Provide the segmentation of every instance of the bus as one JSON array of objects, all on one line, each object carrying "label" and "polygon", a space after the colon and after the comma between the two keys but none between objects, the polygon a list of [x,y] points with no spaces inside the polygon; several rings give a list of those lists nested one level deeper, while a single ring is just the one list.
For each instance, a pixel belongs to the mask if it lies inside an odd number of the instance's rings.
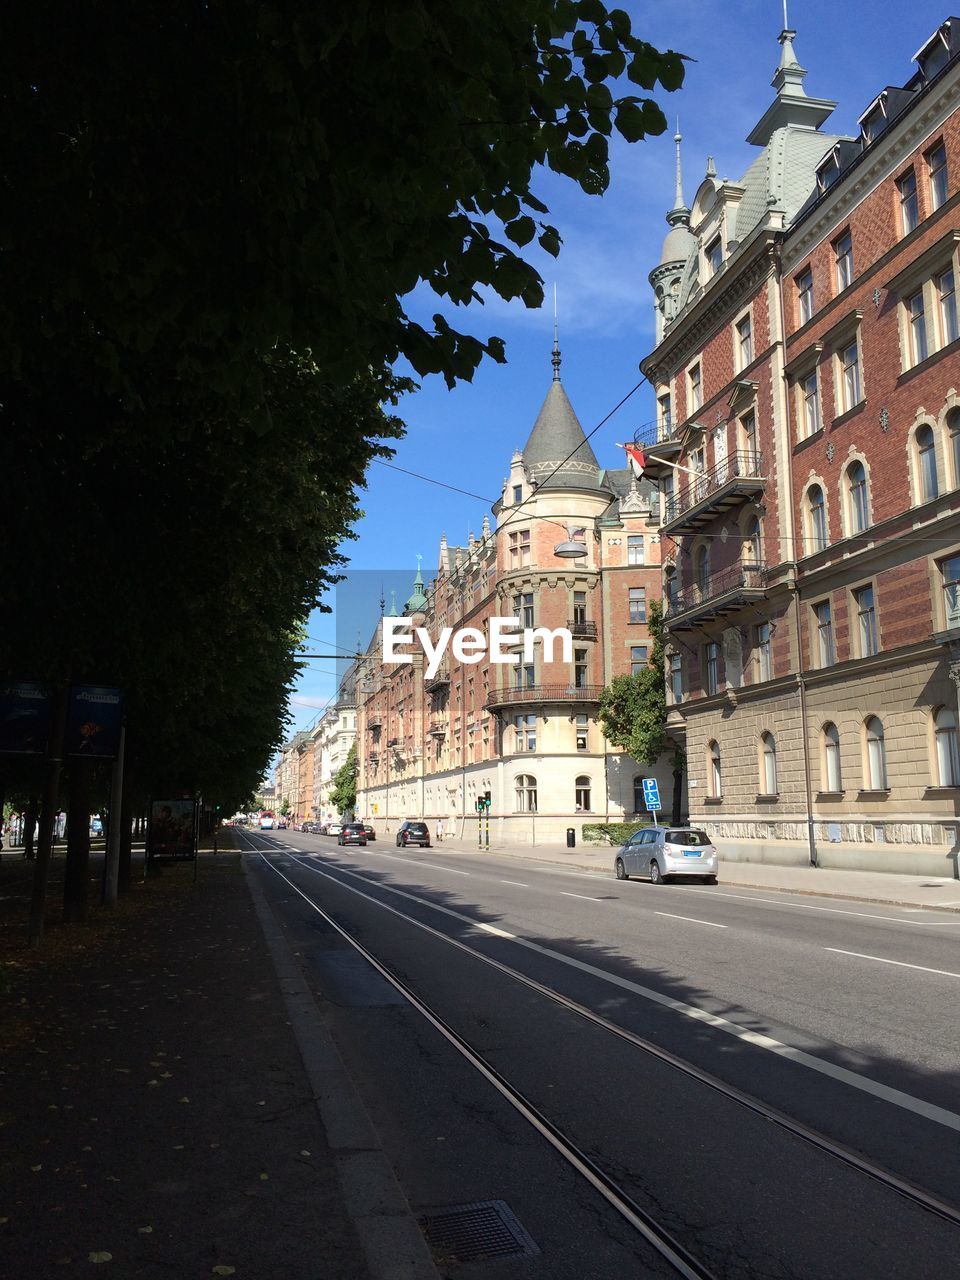
[{"label": "bus", "polygon": [[259,828],[262,830],[270,830],[274,829],[275,823],[275,817],[273,811],[264,811],[260,814],[259,821]]}]

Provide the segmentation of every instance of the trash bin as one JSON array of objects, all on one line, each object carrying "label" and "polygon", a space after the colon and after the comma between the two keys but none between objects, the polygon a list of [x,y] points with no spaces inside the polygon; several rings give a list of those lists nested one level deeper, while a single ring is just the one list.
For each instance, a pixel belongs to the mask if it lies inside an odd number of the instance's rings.
[{"label": "trash bin", "polygon": [[566,846],[569,848],[574,848],[576,841],[576,834],[574,828],[568,828],[566,831]]}]

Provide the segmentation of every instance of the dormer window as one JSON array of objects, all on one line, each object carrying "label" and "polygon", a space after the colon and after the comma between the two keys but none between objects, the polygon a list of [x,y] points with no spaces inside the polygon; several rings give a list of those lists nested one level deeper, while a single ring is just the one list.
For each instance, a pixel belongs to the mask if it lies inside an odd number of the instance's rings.
[{"label": "dormer window", "polygon": [[710,243],[707,247],[705,253],[708,270],[711,277],[717,274],[721,268],[723,260],[721,237],[718,234]]},{"label": "dormer window", "polygon": [[513,485],[513,502],[519,505],[522,501],[522,485]]},{"label": "dormer window", "polygon": [[821,194],[835,184],[840,175],[839,159],[835,151],[830,154],[817,171],[817,181],[819,190]]},{"label": "dormer window", "polygon": [[865,115],[861,123],[861,137],[865,146],[870,145],[885,129],[887,122],[881,106],[879,104],[874,110]]},{"label": "dormer window", "polygon": [[949,60],[951,55],[947,40],[950,29],[950,23],[945,23],[931,38],[915,56],[925,80],[928,83],[937,76]]}]

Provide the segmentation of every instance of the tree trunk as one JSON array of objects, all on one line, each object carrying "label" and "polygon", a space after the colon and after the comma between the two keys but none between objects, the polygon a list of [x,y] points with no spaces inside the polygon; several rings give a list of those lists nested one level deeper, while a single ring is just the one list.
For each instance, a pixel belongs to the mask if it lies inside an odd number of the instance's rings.
[{"label": "tree trunk", "polygon": [[64,885],[64,906],[63,919],[65,923],[86,921],[89,894],[90,814],[90,798],[92,762],[80,758],[71,763],[68,808],[67,851]]},{"label": "tree trunk", "polygon": [[26,812],[24,818],[22,837],[25,858],[33,860],[36,852],[34,835],[39,809],[39,800],[35,797],[31,797],[28,801]]},{"label": "tree trunk", "polygon": [[132,829],[133,819],[131,789],[124,785],[119,818],[121,826],[119,866],[118,875],[118,894],[128,893],[131,883],[132,844],[133,834]]}]

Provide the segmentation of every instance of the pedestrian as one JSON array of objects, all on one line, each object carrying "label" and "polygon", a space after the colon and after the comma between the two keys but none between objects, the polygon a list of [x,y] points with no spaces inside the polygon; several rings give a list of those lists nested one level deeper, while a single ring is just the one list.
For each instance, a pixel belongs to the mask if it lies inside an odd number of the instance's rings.
[{"label": "pedestrian", "polygon": [[443,822],[442,818],[438,818],[436,825],[436,839],[438,844],[442,843],[444,831]]}]

